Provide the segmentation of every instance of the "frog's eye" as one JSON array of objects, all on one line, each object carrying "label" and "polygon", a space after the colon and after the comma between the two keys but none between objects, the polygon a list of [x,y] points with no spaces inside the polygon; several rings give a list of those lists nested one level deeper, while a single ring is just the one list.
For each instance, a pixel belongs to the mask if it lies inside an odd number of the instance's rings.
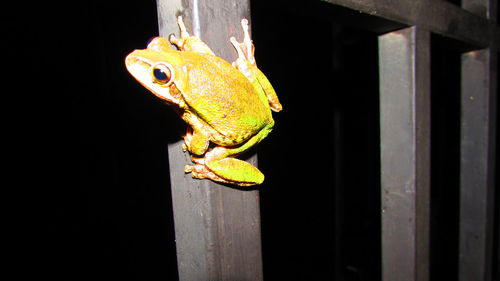
[{"label": "frog's eye", "polygon": [[171,82],[172,74],[171,70],[170,69],[167,65],[163,64],[156,64],[156,65],[152,67],[152,74],[154,79],[156,83],[163,85],[167,85]]}]

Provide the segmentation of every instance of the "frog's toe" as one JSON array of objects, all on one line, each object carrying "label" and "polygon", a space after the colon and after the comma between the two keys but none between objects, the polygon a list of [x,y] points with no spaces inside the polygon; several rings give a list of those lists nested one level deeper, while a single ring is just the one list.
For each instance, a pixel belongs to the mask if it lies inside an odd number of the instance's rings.
[{"label": "frog's toe", "polygon": [[242,19],[241,23],[243,30],[244,34],[244,38],[242,43],[239,42],[233,37],[230,38],[230,41],[238,53],[239,58],[245,59],[251,63],[252,65],[256,64],[254,56],[254,52],[255,48],[253,44],[249,33],[249,29],[248,20],[246,19]]},{"label": "frog's toe", "polygon": [[184,167],[184,171],[185,173],[189,173],[193,171],[193,169],[194,171],[193,166],[189,165],[185,165]]},{"label": "frog's toe", "polygon": [[230,37],[230,41],[234,47],[238,54],[238,58],[242,59],[246,59],[246,57],[241,45],[236,39],[235,37]]},{"label": "frog's toe", "polygon": [[249,27],[248,20],[244,18],[244,19],[241,20],[241,23],[244,34],[244,39],[243,43],[248,47],[247,49],[249,50],[253,49],[253,45],[249,32]]},{"label": "frog's toe", "polygon": [[208,169],[205,165],[200,164],[197,164],[193,165],[186,165],[184,168],[184,172],[187,173],[191,173],[192,178],[201,179],[208,179],[219,182],[230,183],[230,182],[220,177]]},{"label": "frog's toe", "polygon": [[168,38],[169,42],[172,44],[176,45],[178,48],[180,44],[179,45],[179,40],[173,33],[169,35]]},{"label": "frog's toe", "polygon": [[194,165],[185,165],[184,168],[184,172],[187,173],[191,173],[192,177],[195,178],[201,179],[206,178],[210,178],[214,177],[213,173],[212,173],[203,165],[196,164]]},{"label": "frog's toe", "polygon": [[182,39],[190,37],[189,32],[188,34],[187,29],[183,21],[182,15],[177,17],[177,21],[178,27],[179,25],[181,39]]}]

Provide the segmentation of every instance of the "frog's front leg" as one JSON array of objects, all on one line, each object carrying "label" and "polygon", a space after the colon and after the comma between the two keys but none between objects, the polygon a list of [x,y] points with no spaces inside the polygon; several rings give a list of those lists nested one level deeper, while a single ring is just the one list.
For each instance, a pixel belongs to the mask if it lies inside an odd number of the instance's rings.
[{"label": "frog's front leg", "polygon": [[203,155],[207,150],[209,146],[211,132],[207,130],[208,126],[204,121],[199,118],[189,110],[185,110],[181,115],[181,117],[188,125],[186,132],[184,136],[184,143],[182,146],[182,151],[188,151],[196,155]]},{"label": "frog's front leg", "polygon": [[282,110],[282,106],[273,87],[265,75],[257,68],[254,54],[255,48],[252,42],[249,32],[248,20],[242,19],[241,23],[244,34],[243,42],[238,42],[234,37],[230,37],[230,41],[238,53],[238,58],[231,64],[243,73],[256,89],[263,91],[267,98],[271,109],[274,111],[278,112]]},{"label": "frog's front leg", "polygon": [[201,130],[194,129],[189,126],[184,137],[184,143],[182,147],[183,151],[188,151],[196,155],[203,155],[207,150],[209,146],[210,136]]},{"label": "frog's front leg", "polygon": [[239,42],[233,37],[230,38],[230,41],[236,50],[238,54],[238,58],[231,64],[235,67],[241,71],[249,80],[253,82],[255,76],[253,72],[253,67],[251,66],[256,66],[256,60],[255,62],[254,52],[255,48],[250,37],[249,31],[248,20],[242,18],[241,23],[244,34],[243,42]]},{"label": "frog's front leg", "polygon": [[207,54],[214,55],[213,51],[205,44],[202,40],[195,36],[191,36],[188,32],[186,27],[183,21],[182,16],[177,16],[177,23],[179,27],[180,31],[180,36],[179,40],[174,34],[169,34],[169,39],[170,43],[176,45],[179,50],[184,51],[190,51],[194,52]]},{"label": "frog's front leg", "polygon": [[247,19],[243,19],[241,20],[241,24],[244,34],[244,38],[242,43],[240,43],[233,37],[230,38],[230,41],[233,45],[237,51],[238,53],[239,58],[242,58],[247,60],[250,64],[255,65],[256,65],[256,63],[254,55],[255,48],[253,44],[249,33],[249,28],[248,21]]}]

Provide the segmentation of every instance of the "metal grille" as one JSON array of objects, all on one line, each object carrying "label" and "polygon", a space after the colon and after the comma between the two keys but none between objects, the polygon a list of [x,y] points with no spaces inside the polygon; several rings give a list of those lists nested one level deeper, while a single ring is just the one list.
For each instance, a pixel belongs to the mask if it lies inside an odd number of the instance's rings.
[{"label": "metal grille", "polygon": [[[500,31],[496,24],[497,2],[492,0],[462,0],[461,7],[449,2],[434,0],[327,0],[337,21],[378,33],[380,102],[382,233],[382,280],[429,280],[430,253],[431,130],[431,57],[432,33],[452,40],[460,44],[461,60],[460,183],[459,280],[492,280],[494,252],[499,252],[498,244],[494,250],[494,217],[495,149],[496,129],[497,59],[500,48]],[[206,181],[193,181],[183,176],[182,167],[188,162],[179,142],[170,146],[169,154],[180,280],[262,280],[258,199],[258,191],[243,192]],[[236,32],[227,28],[238,22],[241,17],[249,17],[249,1],[171,1],[157,0],[161,35],[165,36],[177,30],[172,16],[179,10],[183,10],[192,26],[204,26],[204,33],[199,35],[222,57],[231,61],[234,55],[224,40]],[[220,34],[221,39],[204,34]],[[222,8],[232,6],[230,11]]]}]

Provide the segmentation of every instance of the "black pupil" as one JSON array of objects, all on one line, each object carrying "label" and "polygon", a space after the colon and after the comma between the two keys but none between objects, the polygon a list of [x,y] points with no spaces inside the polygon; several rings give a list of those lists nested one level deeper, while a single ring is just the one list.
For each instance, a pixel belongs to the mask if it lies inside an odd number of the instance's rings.
[{"label": "black pupil", "polygon": [[169,79],[167,74],[161,69],[156,68],[156,69],[153,70],[154,77],[159,81],[167,81]]}]

